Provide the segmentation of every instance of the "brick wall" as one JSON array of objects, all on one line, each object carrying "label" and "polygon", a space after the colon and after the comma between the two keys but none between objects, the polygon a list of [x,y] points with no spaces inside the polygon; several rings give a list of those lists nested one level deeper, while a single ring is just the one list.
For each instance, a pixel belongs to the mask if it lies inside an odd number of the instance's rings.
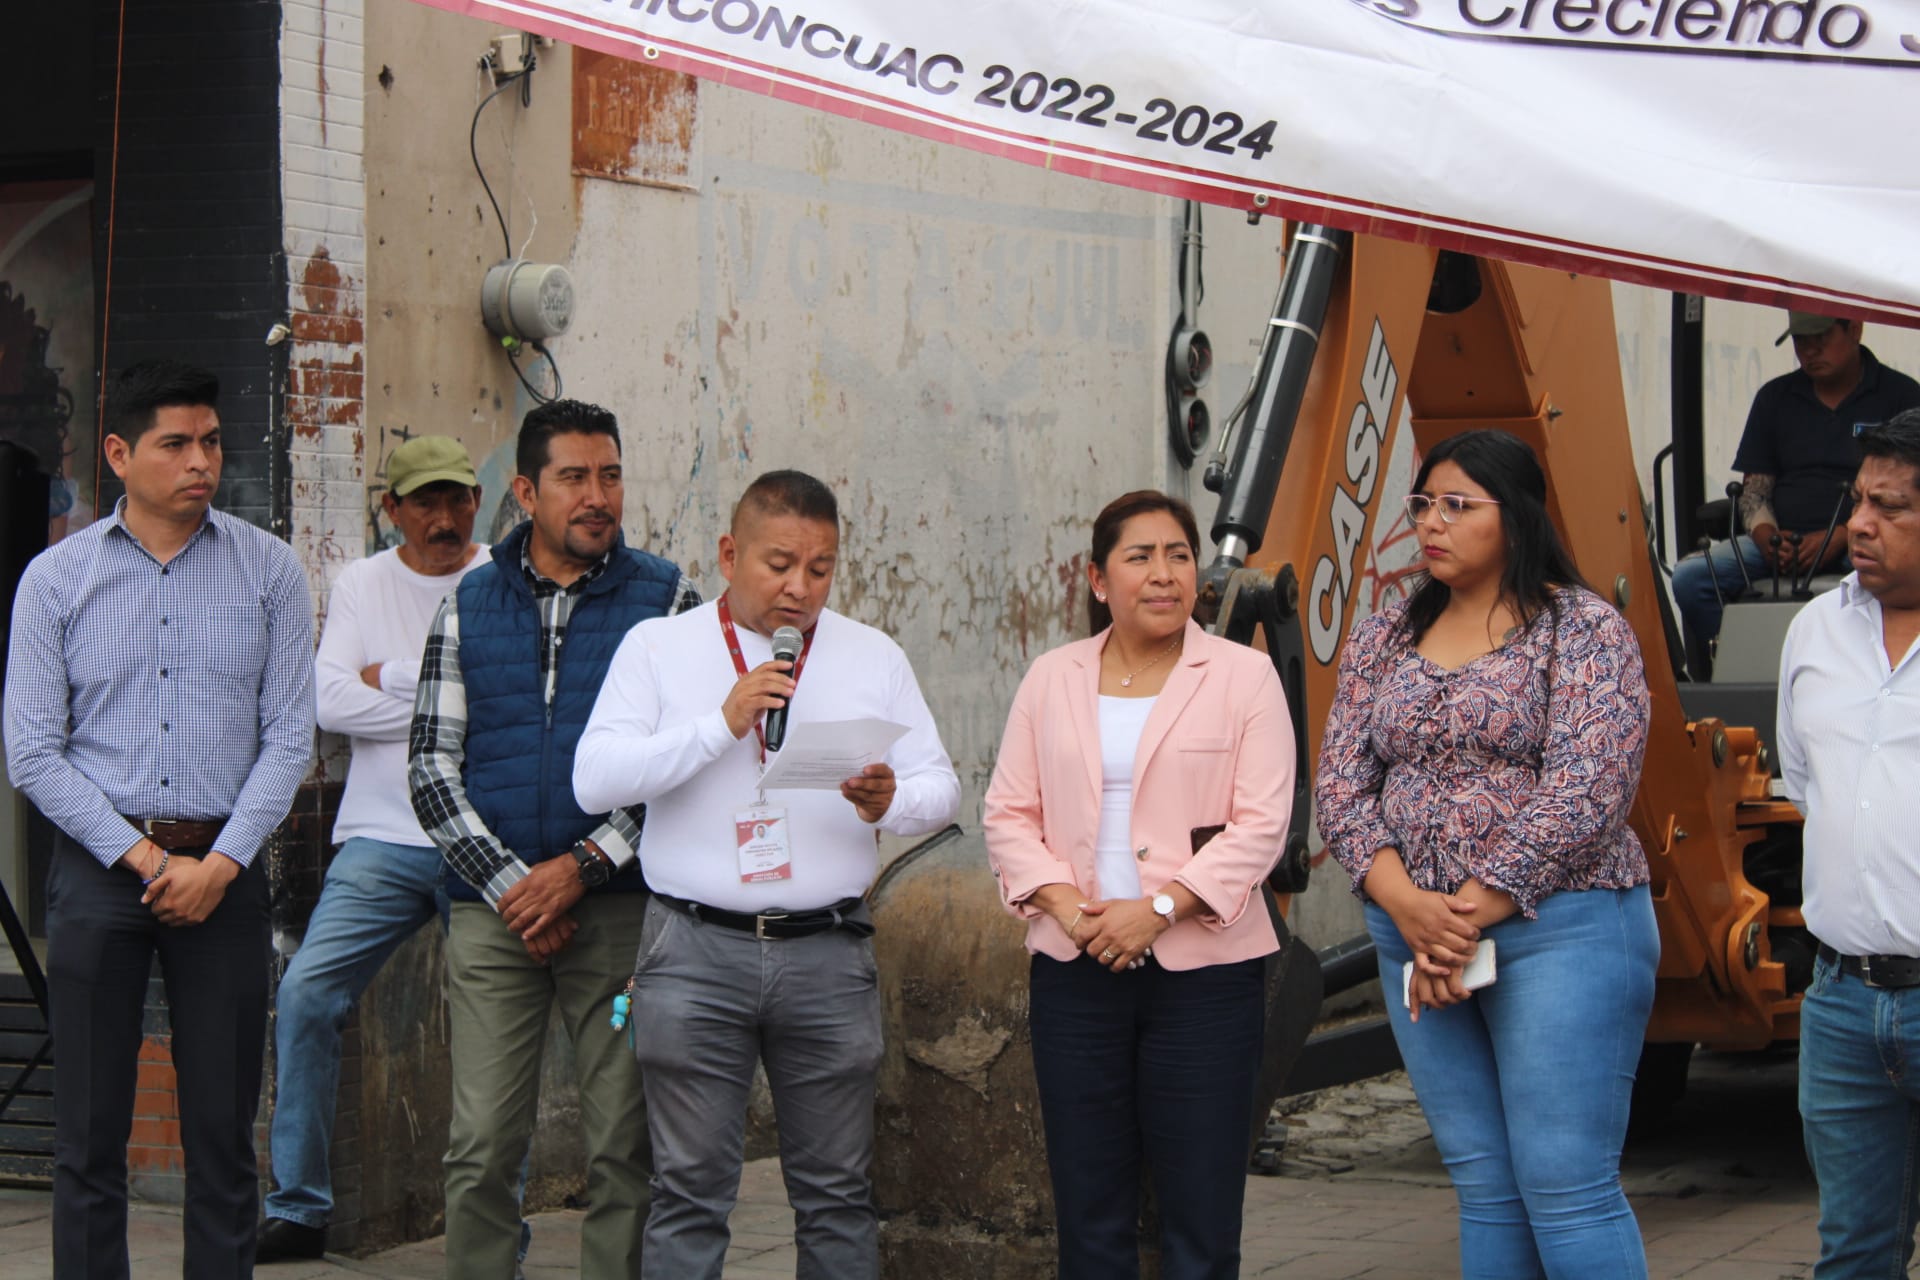
[{"label": "brick wall", "polygon": [[333,577],[366,552],[364,421],[365,182],[362,114],[363,0],[285,0],[282,45],[282,141],[285,252],[288,265],[289,382],[285,416],[290,429],[290,538],[307,571],[321,616]]},{"label": "brick wall", "polygon": [[[281,48],[281,149],[289,368],[285,413],[289,486],[286,531],[307,571],[318,627],[324,624],[330,587],[342,568],[367,553],[364,411],[365,198],[362,107],[363,0],[285,0]],[[282,957],[291,955],[320,890],[347,760],[346,742],[322,733],[315,772],[299,796],[279,849],[276,943]],[[344,1035],[333,1157],[334,1211],[328,1244],[348,1250],[358,1242],[361,1211],[360,1035],[352,1024]]]}]

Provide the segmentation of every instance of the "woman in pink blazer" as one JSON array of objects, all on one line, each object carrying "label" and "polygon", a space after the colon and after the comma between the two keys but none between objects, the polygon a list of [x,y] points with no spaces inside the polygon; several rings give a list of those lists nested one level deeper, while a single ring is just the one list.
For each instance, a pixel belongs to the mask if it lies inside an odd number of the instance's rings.
[{"label": "woman in pink blazer", "polygon": [[1062,1280],[1117,1280],[1137,1276],[1137,1205],[1141,1161],[1149,1164],[1161,1213],[1163,1273],[1172,1280],[1221,1280],[1238,1275],[1245,1168],[1263,1034],[1264,958],[1279,946],[1261,894],[1288,827],[1295,761],[1285,697],[1264,654],[1205,633],[1189,620],[1196,593],[1198,533],[1189,506],[1154,490],[1116,498],[1095,520],[1089,576],[1097,635],[1050,650],[1034,663],[1016,695],[986,800],[984,824],[990,860],[1008,908],[1028,921],[1030,1028],[1055,1200]]}]

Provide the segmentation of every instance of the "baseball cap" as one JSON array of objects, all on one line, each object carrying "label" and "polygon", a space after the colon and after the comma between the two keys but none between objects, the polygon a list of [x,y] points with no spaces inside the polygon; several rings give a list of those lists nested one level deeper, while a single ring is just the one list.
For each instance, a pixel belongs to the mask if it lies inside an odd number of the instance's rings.
[{"label": "baseball cap", "polygon": [[478,481],[467,450],[459,441],[444,437],[416,437],[405,442],[390,455],[386,466],[390,492],[396,497],[403,497],[427,484],[446,481],[474,488]]},{"label": "baseball cap", "polygon": [[1792,337],[1809,337],[1825,333],[1839,322],[1836,318],[1806,311],[1788,310],[1788,327],[1776,340],[1776,347]]}]

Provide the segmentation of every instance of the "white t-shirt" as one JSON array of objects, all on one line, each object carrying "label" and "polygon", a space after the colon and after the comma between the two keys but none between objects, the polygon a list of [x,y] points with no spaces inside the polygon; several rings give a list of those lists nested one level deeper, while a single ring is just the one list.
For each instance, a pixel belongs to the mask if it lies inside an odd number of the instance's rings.
[{"label": "white t-shirt", "polygon": [[1102,758],[1102,788],[1100,821],[1095,845],[1096,891],[1101,900],[1137,899],[1144,895],[1131,834],[1131,817],[1134,769],[1139,741],[1158,697],[1127,698],[1101,695],[1099,699],[1099,722]]},{"label": "white t-shirt", "polygon": [[[755,800],[761,750],[754,732],[736,740],[726,723],[721,705],[739,678],[725,643],[714,601],[680,615],[644,621],[631,630],[616,653],[575,756],[575,797],[588,813],[644,802],[648,808],[638,853],[650,887],[666,895],[736,912],[810,911],[865,893],[877,870],[875,831],[837,790],[768,791],[767,805],[786,810],[791,834],[792,877],[782,880],[743,884],[734,819]],[[905,837],[937,831],[952,821],[959,804],[959,782],[903,650],[883,632],[823,610],[789,712],[789,724],[875,717],[908,726],[885,759],[897,776],[897,794],[878,827]],[[770,639],[738,626],[739,645],[748,671],[772,659]]]},{"label": "white t-shirt", "polygon": [[[485,545],[479,544],[465,567],[451,574],[427,577],[408,568],[394,548],[348,565],[331,588],[327,616],[316,658],[316,697],[319,728],[349,736],[352,752],[345,789],[332,837],[337,844],[357,836],[411,846],[432,846],[411,810],[407,772],[408,736],[424,644],[438,605],[467,573],[490,561]],[[375,689],[361,681],[361,670],[380,662],[381,688]]]}]

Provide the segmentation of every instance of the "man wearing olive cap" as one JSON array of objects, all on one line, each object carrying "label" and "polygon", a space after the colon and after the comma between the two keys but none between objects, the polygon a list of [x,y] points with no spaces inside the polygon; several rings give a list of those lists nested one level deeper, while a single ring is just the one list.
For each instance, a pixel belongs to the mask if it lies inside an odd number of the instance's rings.
[{"label": "man wearing olive cap", "polygon": [[[1731,543],[1717,543],[1708,554],[1690,556],[1675,566],[1672,583],[1675,600],[1696,650],[1705,650],[1717,636],[1721,622],[1721,598],[1738,598],[1748,577],[1757,583],[1773,571],[1771,537],[1799,533],[1799,542],[1784,539],[1777,553],[1784,577],[1844,567],[1846,507],[1842,496],[1860,464],[1855,438],[1861,427],[1886,421],[1902,410],[1920,405],[1920,382],[1883,364],[1861,343],[1861,322],[1804,311],[1788,311],[1788,325],[1774,345],[1791,340],[1799,368],[1765,383],[1755,397],[1732,469],[1744,474],[1739,510],[1746,534]],[[1814,565],[1831,521],[1837,530],[1819,566]]]},{"label": "man wearing olive cap", "polygon": [[276,1104],[269,1141],[276,1188],[266,1203],[256,1262],[320,1257],[333,1204],[328,1158],[338,1084],[341,1030],[351,1010],[393,951],[446,906],[437,903],[442,856],[413,815],[407,781],[407,740],[425,640],[438,605],[469,571],[487,561],[472,537],[481,491],[466,448],[453,438],[417,437],[402,444],[388,459],[383,508],[402,538],[401,544],[349,565],[333,585],[316,660],[318,727],[350,737],[351,759],[333,837],[341,846],[327,869],[322,894],[278,991]]}]

